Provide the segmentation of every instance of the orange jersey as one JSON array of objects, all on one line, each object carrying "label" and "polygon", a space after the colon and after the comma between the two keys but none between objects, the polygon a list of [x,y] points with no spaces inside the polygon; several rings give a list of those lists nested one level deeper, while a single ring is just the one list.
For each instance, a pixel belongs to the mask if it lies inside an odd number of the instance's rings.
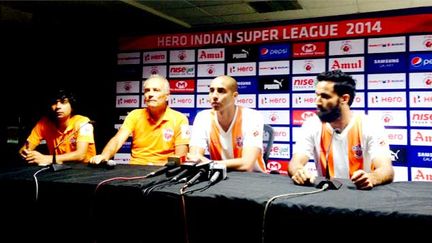
[{"label": "orange jersey", "polygon": [[131,157],[130,164],[153,165],[164,165],[167,161],[168,157],[175,154],[175,146],[180,145],[187,145],[189,142],[189,135],[190,133],[188,120],[185,115],[168,107],[165,112],[165,113],[158,123],[153,123],[146,108],[142,109],[135,109],[128,114],[122,126],[131,132],[132,136]]},{"label": "orange jersey", "polygon": [[27,139],[28,142],[35,145],[39,145],[43,139],[45,140],[50,154],[53,154],[54,149],[58,144],[59,146],[56,150],[56,154],[65,154],[76,150],[77,142],[87,142],[89,144],[84,162],[88,162],[96,153],[93,132],[93,126],[87,122],[91,121],[87,117],[79,115],[74,115],[69,120],[68,126],[64,132],[59,131],[54,123],[45,117],[38,121],[34,128],[32,129],[31,133]]}]

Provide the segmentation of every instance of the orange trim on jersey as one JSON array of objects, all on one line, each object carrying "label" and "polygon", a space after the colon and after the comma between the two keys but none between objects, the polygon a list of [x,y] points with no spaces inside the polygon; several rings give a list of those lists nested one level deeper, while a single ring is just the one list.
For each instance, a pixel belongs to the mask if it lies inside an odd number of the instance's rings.
[{"label": "orange trim on jersey", "polygon": [[320,162],[322,174],[324,176],[326,176],[326,154],[329,153],[328,158],[328,162],[330,177],[334,177],[334,166],[332,150],[332,143],[331,145],[330,145],[332,139],[332,134],[330,130],[326,127],[326,123],[322,123],[322,129],[320,147]]},{"label": "orange trim on jersey", "polygon": [[[347,146],[349,165],[349,176],[351,177],[354,172],[360,169],[363,169],[364,163],[363,156],[363,152],[361,147],[362,129],[360,116],[358,116],[347,134],[348,140]],[[322,129],[320,147],[320,161],[321,169],[323,176],[326,176],[326,154],[329,153],[328,157],[328,161],[329,171],[330,177],[334,177],[334,169],[333,148],[332,150],[333,144],[329,145],[333,139],[332,132],[326,127],[326,123],[322,123]]]},{"label": "orange trim on jersey", "polygon": [[212,110],[210,113],[212,117],[211,120],[210,139],[209,149],[210,155],[212,160],[222,160],[222,158],[220,152],[222,149],[222,147],[220,141],[220,133],[215,121],[215,119],[217,119],[214,111]]},{"label": "orange trim on jersey", "polygon": [[[242,156],[243,141],[242,130],[242,107],[237,107],[237,112],[236,119],[233,123],[232,134],[232,142],[233,154],[234,158],[241,158]],[[216,121],[216,115],[214,111],[211,111],[212,119],[211,129],[210,134],[210,144],[209,149],[210,155],[213,160],[221,160],[222,158],[221,154],[222,146],[220,140],[220,132],[217,126]]]},{"label": "orange trim on jersey", "polygon": [[242,124],[242,107],[238,107],[238,110],[236,120],[234,123],[234,125],[232,131],[232,141],[234,158],[241,158],[242,156],[243,141]]}]

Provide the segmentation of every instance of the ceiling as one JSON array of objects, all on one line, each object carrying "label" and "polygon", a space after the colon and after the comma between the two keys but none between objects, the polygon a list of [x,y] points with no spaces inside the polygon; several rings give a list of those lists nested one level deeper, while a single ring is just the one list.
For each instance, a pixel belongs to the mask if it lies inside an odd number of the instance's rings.
[{"label": "ceiling", "polygon": [[425,6],[432,6],[432,0],[290,0],[280,1],[228,0],[212,0],[208,1],[198,0],[154,1],[156,0],[124,0],[122,1],[145,11],[156,10],[155,14],[160,13],[162,17],[170,18],[172,22],[179,24],[188,28],[194,27],[257,23],[288,20],[305,19],[320,17],[373,12],[387,10],[401,9]]},{"label": "ceiling", "polygon": [[287,0],[283,1],[223,0],[173,0],[158,1],[154,0],[139,0],[103,1],[93,0],[89,1],[0,1],[0,24],[24,25],[28,24],[42,26],[57,30],[84,29],[95,31],[101,30],[121,35],[139,35],[187,31],[191,29],[197,29],[234,26],[244,24],[254,24],[275,21],[298,20],[305,20],[313,18],[391,10],[428,6],[432,6],[432,0]]}]

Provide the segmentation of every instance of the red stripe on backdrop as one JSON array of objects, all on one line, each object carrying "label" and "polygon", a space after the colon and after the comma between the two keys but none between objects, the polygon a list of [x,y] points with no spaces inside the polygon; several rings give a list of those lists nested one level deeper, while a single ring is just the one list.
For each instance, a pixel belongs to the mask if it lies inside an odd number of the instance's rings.
[{"label": "red stripe on backdrop", "polygon": [[124,51],[161,48],[180,48],[201,47],[217,45],[228,45],[255,44],[293,40],[294,41],[300,41],[319,40],[331,38],[344,38],[372,36],[379,35],[378,36],[400,34],[432,32],[432,14],[415,14],[393,17],[371,18],[367,18],[327,22],[320,22],[305,24],[298,24],[258,28],[253,28],[192,33],[155,35],[139,37],[121,38],[119,45],[120,50]]}]

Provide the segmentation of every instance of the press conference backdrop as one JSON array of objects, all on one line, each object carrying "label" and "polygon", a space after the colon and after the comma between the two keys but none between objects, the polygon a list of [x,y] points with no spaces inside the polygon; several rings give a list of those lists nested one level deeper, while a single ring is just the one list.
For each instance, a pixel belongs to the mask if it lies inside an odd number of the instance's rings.
[{"label": "press conference backdrop", "polygon": [[[146,106],[143,102],[142,83],[150,74],[159,74],[168,78],[172,93],[169,103],[171,107],[186,114],[192,125],[196,112],[210,107],[208,93],[210,81],[218,75],[226,74],[237,78],[240,93],[237,104],[259,110],[267,123],[274,127],[275,140],[267,167],[286,173],[288,162],[292,154],[292,148],[299,136],[299,129],[305,118],[314,115],[316,75],[323,71],[340,69],[357,79],[356,95],[352,108],[356,113],[365,113],[379,117],[384,122],[391,147],[397,181],[432,181],[432,20],[431,7],[398,11],[388,11],[367,16],[353,15],[313,22],[297,22],[240,29],[226,29],[202,32],[180,33],[124,38],[120,40],[116,74],[116,109],[119,115],[118,128],[129,110]],[[127,142],[115,157],[119,161],[128,162],[131,142]],[[308,164],[313,171],[313,162]]]}]

